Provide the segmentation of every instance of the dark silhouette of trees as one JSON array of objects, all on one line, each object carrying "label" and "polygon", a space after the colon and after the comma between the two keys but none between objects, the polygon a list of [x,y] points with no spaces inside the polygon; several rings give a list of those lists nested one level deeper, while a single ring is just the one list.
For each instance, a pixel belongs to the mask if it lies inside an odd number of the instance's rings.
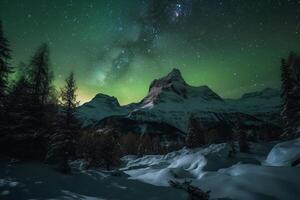
[{"label": "dark silhouette of trees", "polygon": [[65,125],[67,129],[72,129],[72,126],[75,124],[73,123],[78,123],[74,114],[76,110],[76,108],[79,104],[79,103],[76,98],[77,98],[76,92],[77,88],[73,72],[71,72],[69,76],[66,80],[66,84],[64,88],[61,89],[61,104],[63,108],[62,110],[64,114],[65,121]]},{"label": "dark silhouette of trees", "polygon": [[9,82],[8,81],[9,75],[13,72],[13,68],[10,66],[9,61],[11,58],[11,52],[7,38],[4,35],[3,26],[2,28],[2,23],[0,20],[0,132],[1,132],[5,131],[3,129],[6,123],[5,116],[4,112],[8,89]]},{"label": "dark silhouette of trees", "polygon": [[240,128],[238,131],[237,129],[237,134],[238,138],[239,148],[240,152],[247,153],[250,151],[249,142],[248,144],[247,138],[247,134],[246,132],[241,130]]},{"label": "dark silhouette of trees", "polygon": [[196,117],[193,115],[190,116],[188,127],[188,132],[186,138],[186,146],[189,148],[196,148],[201,146],[205,144],[205,139],[204,130],[202,125],[200,119]]},{"label": "dark silhouette of trees", "polygon": [[4,141],[5,146],[5,152],[12,154],[16,157],[27,159],[35,159],[42,160],[45,158],[49,136],[53,131],[55,118],[57,113],[55,96],[53,92],[52,84],[52,73],[49,67],[49,51],[47,45],[43,44],[37,51],[32,58],[30,63],[24,71],[20,70],[17,79],[13,85],[10,93],[7,97],[8,100],[5,107],[5,126],[4,131],[5,137],[0,141]]},{"label": "dark silhouette of trees", "polygon": [[9,73],[10,75],[13,71],[12,67],[10,66],[9,61],[11,58],[11,51],[9,45],[9,43],[7,39],[4,35],[3,29],[2,27],[2,23],[0,20],[0,109],[3,109],[4,103],[4,98],[5,98],[7,94],[8,85],[8,81]]},{"label": "dark silhouette of trees", "polygon": [[153,152],[153,147],[152,140],[149,134],[142,134],[140,137],[139,143],[138,152],[139,155],[143,155],[152,154]]},{"label": "dark silhouette of trees", "polygon": [[108,170],[112,169],[112,167],[118,166],[120,163],[120,151],[117,139],[116,138],[112,133],[100,133],[93,131],[87,131],[82,134],[79,140],[79,143],[78,148],[80,156],[85,159],[88,163],[88,167],[104,167]]},{"label": "dark silhouette of trees", "polygon": [[128,134],[121,136],[120,140],[121,150],[123,155],[136,155],[138,154],[139,140],[139,136],[136,134],[129,132]]},{"label": "dark silhouette of trees", "polygon": [[293,112],[292,103],[291,101],[293,100],[292,95],[293,86],[292,82],[290,66],[288,65],[284,59],[282,59],[281,67],[281,71],[282,91],[281,95],[282,99],[282,104],[283,106],[281,114],[282,117],[284,122],[284,130],[286,135],[290,135],[292,131],[291,128],[292,114]]},{"label": "dark silhouette of trees", "polygon": [[282,110],[281,114],[284,124],[284,135],[282,136],[289,137],[294,137],[298,135],[300,131],[299,129],[300,125],[300,56],[295,53],[291,52],[287,60],[282,59],[281,66],[281,71],[282,91],[281,95],[282,99]]},{"label": "dark silhouette of trees", "polygon": [[77,88],[73,72],[72,71],[65,81],[65,86],[61,89],[61,93],[60,95],[61,99],[60,106],[60,110],[56,117],[56,125],[54,130],[54,134],[51,134],[49,144],[49,148],[46,160],[50,162],[53,161],[59,164],[59,168],[62,172],[66,173],[70,172],[70,168],[68,164],[69,159],[74,158],[76,149],[76,142],[78,139],[79,131],[81,127],[79,122],[76,118],[75,114],[76,108],[80,103],[76,100],[76,92]]},{"label": "dark silhouette of trees", "polygon": [[33,124],[37,131],[47,128],[51,125],[52,121],[48,121],[50,117],[53,121],[53,116],[51,116],[52,112],[53,104],[55,104],[55,99],[53,99],[53,85],[52,87],[53,74],[50,68],[49,61],[49,48],[47,44],[42,44],[38,49],[32,58],[29,67],[29,77],[28,75],[29,80],[32,85],[32,104],[33,106],[32,110],[32,114],[36,120],[34,124]]}]

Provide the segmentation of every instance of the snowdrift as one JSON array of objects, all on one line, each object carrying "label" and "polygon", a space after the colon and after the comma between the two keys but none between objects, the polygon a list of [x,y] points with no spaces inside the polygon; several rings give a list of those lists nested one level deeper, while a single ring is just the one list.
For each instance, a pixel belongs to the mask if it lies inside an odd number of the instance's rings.
[{"label": "snowdrift", "polygon": [[[288,167],[281,164],[288,160],[290,161],[299,155],[299,139],[276,145],[266,159],[266,163],[271,163],[271,166],[261,166],[262,156],[257,153],[264,148],[257,144],[251,154],[239,154],[232,158],[228,158],[229,148],[226,144],[211,145],[205,148],[193,149],[195,150],[184,149],[164,155],[152,155],[139,158],[129,157],[123,158],[127,165],[122,170],[130,176],[129,179],[137,180],[157,186],[169,186],[168,181],[173,180],[182,181],[187,180],[191,180],[193,185],[200,187],[204,191],[211,190],[211,197],[215,199],[227,199],[248,200],[259,199],[263,200],[270,199],[300,199],[300,175],[298,167]],[[268,155],[266,153],[264,159]]]},{"label": "snowdrift", "polygon": [[300,138],[293,140],[277,144],[271,151],[268,156],[266,160],[265,165],[274,166],[291,166],[293,162],[299,159],[300,159]]}]

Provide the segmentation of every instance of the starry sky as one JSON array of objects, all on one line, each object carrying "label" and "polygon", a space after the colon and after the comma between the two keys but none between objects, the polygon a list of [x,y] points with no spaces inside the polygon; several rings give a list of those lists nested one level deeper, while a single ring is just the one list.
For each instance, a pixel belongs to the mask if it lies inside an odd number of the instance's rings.
[{"label": "starry sky", "polygon": [[280,84],[280,74],[279,70],[280,58],[286,56],[291,50],[300,52],[300,0],[83,0],[0,0],[0,18],[3,22],[4,30],[10,42],[13,53],[12,65],[17,66],[22,62],[28,63],[31,57],[39,45],[44,42],[49,43],[51,54],[51,63],[55,76],[55,85],[60,88],[70,71],[74,71],[78,86],[78,97],[81,103],[88,101],[98,93],[103,93],[117,97],[121,104],[139,101],[145,96],[152,80],[164,76],[173,68],[180,69],[185,80],[193,86],[207,85],[221,96],[225,98],[236,98],[247,92],[256,91],[267,87],[278,88]]}]

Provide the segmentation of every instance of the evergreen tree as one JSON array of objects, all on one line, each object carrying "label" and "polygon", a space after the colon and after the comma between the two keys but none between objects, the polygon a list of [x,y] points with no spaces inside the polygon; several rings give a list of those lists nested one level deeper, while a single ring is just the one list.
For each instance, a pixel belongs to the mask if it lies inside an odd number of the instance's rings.
[{"label": "evergreen tree", "polygon": [[6,111],[8,120],[8,126],[12,134],[17,134],[21,132],[24,133],[28,133],[30,130],[32,121],[31,114],[32,98],[31,100],[32,89],[31,85],[27,79],[23,76],[21,76],[16,82],[12,88],[12,89],[8,97],[8,101]]},{"label": "evergreen tree", "polygon": [[80,129],[80,125],[74,114],[77,107],[79,103],[76,99],[76,92],[77,88],[73,72],[72,72],[66,80],[66,84],[61,90],[61,95],[60,93],[61,101],[61,111],[57,116],[57,120],[56,127],[54,133],[50,136],[49,147],[46,159],[51,162],[57,162],[61,171],[65,173],[69,172],[68,160],[75,156],[75,148],[76,144],[75,143],[78,139],[77,137]]},{"label": "evergreen tree", "polygon": [[42,130],[48,129],[52,125],[52,121],[48,118],[53,118],[52,114],[54,114],[53,102],[51,102],[52,98],[53,89],[52,84],[53,75],[49,63],[49,49],[47,44],[42,44],[38,49],[32,58],[29,67],[29,73],[28,78],[32,86],[32,114],[35,119],[35,121],[33,124],[36,130]]},{"label": "evergreen tree", "polygon": [[75,110],[79,103],[76,99],[76,93],[77,87],[75,81],[73,71],[66,80],[66,84],[64,88],[61,91],[61,97],[62,103],[61,103],[63,107],[63,111],[65,115],[65,125],[67,129],[70,129],[72,125],[72,122],[76,121],[76,119],[74,115]]},{"label": "evergreen tree", "polygon": [[288,61],[282,59],[281,69],[282,91],[281,98],[282,96],[282,110],[281,114],[284,124],[284,136],[289,137],[293,137],[299,132],[300,122],[300,84],[299,80],[300,80],[299,76],[300,66],[300,57],[296,54],[292,52],[289,56]]},{"label": "evergreen tree", "polygon": [[44,105],[46,104],[49,96],[50,95],[52,78],[53,78],[52,73],[49,67],[49,48],[47,44],[42,44],[38,49],[34,55],[32,59],[30,64],[31,70],[30,78],[33,85],[33,90],[34,100],[35,100],[37,104]]},{"label": "evergreen tree", "polygon": [[2,23],[0,20],[0,132],[4,133],[6,126],[6,121],[4,112],[7,94],[8,86],[8,82],[9,74],[13,72],[12,68],[9,64],[9,60],[11,59],[11,52],[8,41],[4,34],[2,27]]},{"label": "evergreen tree", "polygon": [[297,54],[292,52],[290,55],[289,60],[289,64],[291,67],[293,74],[292,72],[293,84],[292,96],[293,110],[293,118],[291,122],[293,130],[293,137],[296,137],[300,135],[300,55]]},{"label": "evergreen tree", "polygon": [[4,35],[4,33],[2,27],[2,23],[0,20],[0,111],[3,111],[5,97],[6,97],[8,86],[8,78],[9,74],[13,72],[12,68],[9,64],[9,60],[11,59],[11,51],[9,45],[9,43],[7,39]]},{"label": "evergreen tree", "polygon": [[197,118],[193,115],[192,114],[189,120],[188,131],[186,138],[186,146],[190,148],[196,148],[201,146],[205,144],[205,139],[203,127],[201,123],[200,119]]},{"label": "evergreen tree", "polygon": [[281,66],[281,83],[282,81],[281,88],[282,107],[282,111],[281,114],[284,124],[284,134],[286,135],[290,135],[292,130],[291,129],[291,125],[293,109],[292,104],[292,97],[291,99],[292,94],[293,86],[292,82],[290,66],[288,65],[284,59],[282,59]]},{"label": "evergreen tree", "polygon": [[53,99],[51,82],[52,80],[52,74],[49,65],[49,51],[47,45],[42,45],[34,55],[29,65],[27,66],[28,70],[24,71],[20,70],[18,76],[20,77],[9,96],[9,100],[7,108],[8,117],[11,121],[9,127],[15,135],[10,137],[13,142],[12,148],[17,149],[23,149],[22,151],[16,152],[14,156],[26,159],[35,159],[40,160],[44,159],[47,151],[47,142],[49,139],[50,133],[52,133],[54,129],[54,120],[57,112],[56,105],[52,101]]},{"label": "evergreen tree", "polygon": [[31,126],[30,110],[31,102],[31,98],[30,94],[31,88],[29,82],[22,76],[13,86],[10,93],[7,98],[7,102],[5,108],[5,118],[0,121],[6,124],[1,128],[0,135],[0,144],[1,152],[8,155],[15,157],[25,157],[24,153],[28,148],[24,149],[24,142],[16,141],[21,138],[20,135],[27,135],[30,130]]}]

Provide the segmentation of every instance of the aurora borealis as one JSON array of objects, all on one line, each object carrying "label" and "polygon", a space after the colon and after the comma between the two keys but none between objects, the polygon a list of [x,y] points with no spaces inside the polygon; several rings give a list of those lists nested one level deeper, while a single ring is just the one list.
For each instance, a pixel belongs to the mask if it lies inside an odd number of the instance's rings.
[{"label": "aurora borealis", "polygon": [[0,0],[0,18],[3,22],[4,29],[13,50],[12,54],[13,58],[12,65],[16,66],[21,62],[28,62],[32,54],[41,43],[45,42],[49,44],[51,52],[51,62],[55,75],[55,85],[59,88],[70,71],[74,71],[78,86],[78,96],[82,103],[90,99],[99,92],[118,97],[121,104],[136,102],[144,97],[152,80],[165,75],[173,68],[180,69],[186,81],[192,85],[207,85],[224,98],[235,98],[246,92],[256,91],[268,87],[279,88],[280,80],[279,66],[281,57],[285,57],[291,50],[300,52],[300,0],[294,0],[84,0]]}]

